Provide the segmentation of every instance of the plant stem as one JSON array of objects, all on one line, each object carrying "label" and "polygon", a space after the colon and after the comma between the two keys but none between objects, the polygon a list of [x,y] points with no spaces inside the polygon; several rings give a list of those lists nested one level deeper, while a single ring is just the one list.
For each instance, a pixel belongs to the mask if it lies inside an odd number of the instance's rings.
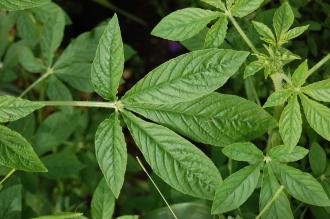
[{"label": "plant stem", "polygon": [[47,78],[52,74],[53,74],[53,71],[50,67],[45,74],[44,74],[33,83],[27,88],[23,91],[19,97],[23,97],[29,92],[36,86]]},{"label": "plant stem", "polygon": [[12,175],[13,175],[16,170],[14,169],[13,169],[0,181],[0,185],[1,185]]},{"label": "plant stem", "polygon": [[308,71],[308,75],[310,76],[312,74],[316,71],[323,65],[328,61],[330,60],[330,53],[323,58],[315,65]]},{"label": "plant stem", "polygon": [[271,78],[273,82],[275,91],[278,91],[283,89],[282,84],[283,77],[282,76],[280,73],[278,73],[270,75]]},{"label": "plant stem", "polygon": [[158,192],[169,209],[175,219],[179,219],[178,218],[169,204],[160,190],[157,185],[151,177],[142,163],[139,158],[140,157],[136,157],[137,160],[142,169],[146,174],[152,183],[155,187]]},{"label": "plant stem", "polygon": [[284,187],[285,186],[281,185],[278,190],[277,190],[272,198],[261,211],[256,217],[256,219],[260,219],[263,214],[268,210],[278,197],[281,193],[283,191]]},{"label": "plant stem", "polygon": [[87,107],[104,108],[110,108],[117,109],[117,107],[116,102],[99,102],[81,101],[35,101],[38,103],[42,104],[46,106],[63,106],[82,107]]},{"label": "plant stem", "polygon": [[254,53],[258,53],[258,51],[254,45],[245,33],[237,22],[235,18],[233,17],[229,11],[225,11],[225,13],[236,29],[243,39],[253,52]]},{"label": "plant stem", "polygon": [[120,8],[106,0],[92,0],[95,2],[111,10],[115,11],[120,14],[127,17],[128,18],[137,23],[143,26],[147,26],[147,23],[145,21],[138,17]]}]

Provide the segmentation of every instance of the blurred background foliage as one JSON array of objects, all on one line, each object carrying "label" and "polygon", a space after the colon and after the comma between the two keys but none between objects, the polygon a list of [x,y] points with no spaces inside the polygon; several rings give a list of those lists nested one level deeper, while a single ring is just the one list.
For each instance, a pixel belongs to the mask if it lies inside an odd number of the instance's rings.
[{"label": "blurred background foliage", "polygon": [[[90,216],[90,205],[93,193],[101,178],[101,173],[98,167],[94,153],[94,134],[99,123],[110,114],[107,110],[78,108],[80,109],[65,108],[57,109],[49,107],[44,110],[8,125],[19,132],[36,146],[36,150],[49,170],[47,174],[39,174],[18,172],[0,187],[0,219],[28,218],[60,212],[83,212],[86,216]],[[167,60],[187,52],[192,48],[198,48],[198,40],[182,44],[153,37],[149,34],[153,27],[166,15],[180,8],[201,6],[207,7],[196,0],[54,0],[67,14],[66,27],[63,41],[57,52],[58,58],[74,38],[85,32],[93,30],[91,37],[81,42],[80,47],[96,45],[100,31],[96,27],[117,12],[119,16],[123,39],[126,45],[125,50],[127,60],[122,84],[119,91],[120,95],[124,93],[150,70]],[[29,23],[30,12],[27,11],[18,15],[0,12],[0,94],[19,95],[25,88],[39,77],[37,70],[35,75],[28,72],[18,53],[22,50],[21,43],[35,51],[38,26],[34,32]],[[135,156],[140,156],[131,137],[127,134],[129,157],[124,187],[115,208],[115,216],[130,214],[140,215],[144,218],[153,219],[159,218],[163,219],[172,217],[161,198],[136,161]],[[287,46],[303,59],[309,58],[310,67],[330,51],[330,2],[326,0],[290,0],[297,22],[294,26],[309,24],[310,29]],[[62,74],[57,77],[50,77],[48,81],[40,85],[28,95],[29,99],[74,99],[86,100],[99,98],[94,94],[89,93],[88,84],[83,84],[84,78],[78,78],[82,82],[77,85],[75,75]],[[154,175],[152,175],[159,187],[173,207],[179,218],[202,219],[210,218],[210,203],[189,197],[173,190]],[[244,82],[241,71],[231,79],[219,92],[234,93],[254,101],[259,98],[262,102],[273,90],[270,80],[265,80],[262,74],[258,74],[252,79]],[[270,24],[275,9],[280,5],[280,1],[266,0],[262,8],[240,21],[249,36],[258,47],[262,47],[261,42],[250,21],[252,18]],[[234,172],[240,164],[233,162],[228,166],[226,159],[219,149],[198,144],[200,148],[211,156],[225,178],[229,172]],[[294,203],[294,216],[299,216],[305,210],[305,218],[330,218],[330,209],[301,206]],[[256,215],[258,207],[258,191],[240,209],[240,214],[247,218],[252,218]],[[239,35],[230,27],[225,46],[239,50],[248,50]],[[316,81],[330,78],[330,62],[318,74],[314,74],[309,80]],[[318,137],[311,129],[303,135],[320,143],[329,152],[329,144]],[[303,160],[302,167],[307,170],[311,170],[310,160]],[[321,170],[321,174],[330,174],[330,168],[325,160],[326,168]],[[330,195],[330,179],[322,182]],[[0,166],[0,174],[5,175],[9,170]],[[322,157],[324,153],[315,148],[316,157]],[[296,61],[289,65],[292,70],[301,62]],[[262,145],[267,140],[262,138],[257,140]],[[27,51],[23,59],[30,57]],[[70,71],[81,71],[72,67]],[[307,141],[303,136],[301,142]]]}]

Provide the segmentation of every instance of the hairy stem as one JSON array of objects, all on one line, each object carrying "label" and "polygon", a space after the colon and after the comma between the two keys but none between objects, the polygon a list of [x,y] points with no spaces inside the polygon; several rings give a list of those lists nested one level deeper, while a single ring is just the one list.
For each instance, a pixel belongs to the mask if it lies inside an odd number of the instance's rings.
[{"label": "hairy stem", "polygon": [[263,214],[267,211],[276,200],[281,193],[283,191],[284,187],[285,186],[281,185],[278,190],[277,190],[272,198],[260,212],[256,217],[256,219],[260,219]]},{"label": "hairy stem", "polygon": [[323,65],[328,61],[330,60],[330,53],[327,55],[322,59],[308,71],[308,75],[311,75],[312,74],[316,71]]},{"label": "hairy stem", "polygon": [[157,185],[151,177],[142,163],[139,158],[140,157],[136,157],[137,160],[142,169],[146,174],[152,183],[155,187],[158,192],[165,203],[169,209],[175,219],[178,219],[176,215],[171,207],[158,187]]},{"label": "hairy stem", "polygon": [[23,97],[29,92],[36,86],[46,79],[47,78],[52,74],[53,74],[53,71],[50,67],[45,74],[44,74],[28,87],[23,91],[19,97]]},{"label": "hairy stem", "polygon": [[225,13],[234,26],[235,28],[236,29],[243,39],[253,52],[254,53],[258,53],[258,51],[254,45],[242,29],[235,19],[231,14],[229,11],[226,11]]},{"label": "hairy stem", "polygon": [[13,169],[0,181],[0,185],[2,185],[9,177],[13,175],[16,170],[14,169]]},{"label": "hairy stem", "polygon": [[104,108],[110,108],[117,109],[117,102],[99,102],[81,101],[37,101],[35,102],[40,103],[46,106],[63,106],[82,107],[87,107]]}]

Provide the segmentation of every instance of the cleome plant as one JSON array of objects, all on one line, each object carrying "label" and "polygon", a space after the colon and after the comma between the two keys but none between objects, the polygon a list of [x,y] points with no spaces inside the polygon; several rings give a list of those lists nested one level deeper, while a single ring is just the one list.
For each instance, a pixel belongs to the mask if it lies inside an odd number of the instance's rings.
[{"label": "cleome plant", "polygon": [[[295,13],[287,0],[263,18],[257,16],[260,7],[268,3],[263,0],[200,0],[199,6],[177,10],[163,18],[154,28],[151,34],[162,39],[180,42],[190,51],[166,62],[153,69],[122,95],[118,95],[118,88],[122,84],[125,62],[133,55],[130,47],[123,42],[118,18],[116,14],[108,21],[77,37],[59,54],[65,26],[71,22],[65,11],[49,0],[0,0],[0,59],[3,63],[0,70],[1,81],[10,82],[23,75],[36,79],[17,95],[3,93],[0,97],[0,164],[7,171],[0,184],[0,218],[87,218],[100,219],[113,217],[116,202],[125,189],[130,153],[135,144],[154,174],[152,178],[138,157],[137,160],[167,205],[163,218],[194,218],[188,211],[182,213],[179,206],[168,202],[157,184],[163,182],[178,193],[202,202],[206,207],[206,213],[196,218],[304,218],[309,207],[316,218],[330,216],[330,181],[325,146],[330,140],[330,79],[313,82],[309,80],[330,58],[330,53],[310,68],[307,61],[288,49],[291,41],[308,30],[309,25],[295,26]],[[80,169],[75,152],[68,150],[60,151],[60,145],[70,146],[69,137],[83,139],[84,132],[78,130],[89,125],[95,127],[93,135],[95,148],[87,148],[88,157],[98,165],[103,177],[97,181],[89,209],[79,214],[74,208],[58,208],[47,216],[37,215],[37,208],[29,207],[35,212],[26,216],[12,206],[20,202],[14,199],[22,184],[8,181],[17,173],[25,183],[30,175],[22,172],[36,172],[59,181],[56,174],[64,174],[71,169],[52,172],[63,157]],[[219,93],[231,80],[239,76],[251,94],[247,100],[234,92]],[[255,83],[256,79],[272,83],[271,94],[265,96],[265,103],[261,106]],[[1,36],[8,33],[15,25],[19,39],[3,40]],[[75,100],[79,92],[91,93],[95,92],[99,97]],[[101,119],[87,118],[86,112],[105,111]],[[138,214],[131,213],[117,218],[126,219],[139,218]],[[37,120],[38,127],[36,134],[30,128]],[[213,157],[222,157],[221,165]],[[127,141],[128,135],[134,140],[134,144]],[[55,110],[46,116],[45,111],[50,109]],[[253,204],[258,206],[246,205],[252,200]],[[148,218],[159,218],[155,215]]]}]

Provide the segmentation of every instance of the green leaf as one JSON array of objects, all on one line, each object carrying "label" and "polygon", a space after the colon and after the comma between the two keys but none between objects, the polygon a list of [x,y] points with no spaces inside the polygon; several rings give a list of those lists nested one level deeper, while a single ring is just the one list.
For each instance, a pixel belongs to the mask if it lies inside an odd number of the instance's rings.
[{"label": "green leaf", "polygon": [[52,215],[49,215],[37,217],[31,218],[32,219],[79,219],[83,214],[84,213],[70,212],[63,212],[61,213],[56,214]]},{"label": "green leaf", "polygon": [[269,156],[273,159],[279,162],[285,162],[283,163],[290,162],[294,162],[302,159],[308,154],[308,150],[302,147],[298,146],[294,147],[294,148],[291,152],[289,147],[285,145],[280,145],[278,146],[272,147],[270,151],[269,152]]},{"label": "green leaf", "polygon": [[288,2],[284,2],[275,12],[273,19],[273,24],[278,43],[279,42],[292,25],[294,21],[294,14]]},{"label": "green leaf", "polygon": [[[184,202],[186,203],[173,204],[171,207],[175,213],[178,218],[186,218],[188,214],[189,215],[189,219],[210,219],[211,216],[210,212],[210,208],[206,203],[194,202]],[[143,219],[168,219],[173,217],[173,215],[167,206],[147,213],[143,215]]]},{"label": "green leaf", "polygon": [[235,2],[233,6],[232,6],[230,10],[233,16],[241,18],[244,17],[256,10],[260,7],[264,0],[235,0]]},{"label": "green leaf", "polygon": [[247,143],[236,143],[226,146],[222,151],[226,156],[233,160],[240,161],[245,161],[250,163],[251,164],[255,164],[262,161],[264,157],[263,152],[254,145],[254,144],[246,142]]},{"label": "green leaf", "polygon": [[264,68],[264,64],[261,61],[257,60],[259,61],[254,61],[248,64],[245,69],[244,72],[244,79],[245,79],[256,74],[258,72]]},{"label": "green leaf", "polygon": [[13,131],[6,127],[0,125],[0,164],[7,167],[19,170],[30,172],[47,172],[47,170],[43,164],[33,150],[33,149],[29,142],[25,139],[18,133]]},{"label": "green leaf", "polygon": [[53,67],[55,73],[60,69],[66,68],[73,64],[92,63],[94,59],[98,44],[103,33],[105,29],[103,25],[95,28],[91,31],[80,34],[76,39],[72,40],[65,50],[63,52]]},{"label": "green leaf", "polygon": [[300,95],[300,96],[306,118],[310,126],[320,135],[324,138],[330,141],[330,109],[327,107],[308,98],[304,95]]},{"label": "green leaf", "polygon": [[306,59],[304,62],[300,64],[296,70],[295,69],[293,76],[292,74],[292,79],[293,85],[297,87],[301,87],[306,81],[309,75],[308,72],[308,64]]},{"label": "green leaf", "polygon": [[300,107],[297,96],[295,95],[290,98],[280,117],[279,126],[279,131],[285,145],[289,146],[292,149],[297,145],[301,136],[302,130],[302,119],[301,114]]},{"label": "green leaf", "polygon": [[125,139],[122,129],[120,125],[120,121],[117,113],[112,113],[111,116],[100,124],[96,133],[95,142],[95,151],[98,163],[107,182],[114,195],[118,198],[119,194],[124,182],[124,177],[126,169],[127,161],[127,153]]},{"label": "green leaf", "polygon": [[19,185],[13,185],[7,188],[1,188],[0,193],[0,207],[1,205],[0,212],[0,218],[7,219],[12,219],[21,218],[22,216],[22,185],[17,184]]},{"label": "green leaf", "polygon": [[305,26],[296,27],[292,29],[285,33],[282,39],[283,40],[288,41],[297,37],[304,33],[307,29],[308,29],[309,25],[305,25]]},{"label": "green leaf", "polygon": [[106,179],[102,179],[98,185],[93,195],[92,201],[91,204],[91,210],[92,218],[95,219],[107,219],[112,218],[112,216],[114,212],[115,202],[115,198],[112,192],[108,186],[105,180]]},{"label": "green leaf", "polygon": [[46,173],[42,175],[48,179],[52,179],[57,180],[71,178],[76,179],[80,177],[79,174],[82,169],[86,167],[78,158],[74,152],[70,151],[63,151],[61,152],[52,154],[42,157],[42,161],[45,165],[49,171]]},{"label": "green leaf", "polygon": [[317,82],[313,83],[302,88],[302,91],[309,96],[316,100],[326,102],[330,102],[330,79],[326,79],[328,80],[324,80]]},{"label": "green leaf", "polygon": [[22,65],[24,69],[30,72],[35,73],[45,72],[47,69],[47,67],[42,64],[41,61],[36,58],[30,48],[23,46],[21,48],[20,46],[19,61],[21,65]]},{"label": "green leaf", "polygon": [[228,25],[228,21],[226,16],[224,15],[222,15],[215,24],[212,25],[212,26],[207,33],[204,45],[205,48],[217,48],[221,46],[221,45],[224,41],[227,33]]},{"label": "green leaf", "polygon": [[124,68],[124,50],[118,18],[116,14],[115,14],[108,24],[101,38],[97,49],[95,58],[92,65],[91,76],[91,80],[94,88],[97,93],[105,99],[110,100],[116,100],[117,91]]},{"label": "green leaf", "polygon": [[287,192],[296,199],[300,201],[311,205],[322,206],[330,206],[330,201],[326,193],[320,183],[310,174],[289,166],[282,164],[273,162],[271,167],[273,167],[277,177],[280,181],[282,185],[284,185]]},{"label": "green leaf", "polygon": [[41,40],[40,45],[43,59],[46,66],[51,67],[55,53],[62,41],[64,33],[65,23],[65,13],[57,4],[51,3],[37,8],[33,9],[34,14],[36,15],[37,19],[41,21],[43,25],[42,27]]},{"label": "green leaf", "polygon": [[143,154],[144,157],[156,174],[172,187],[181,192],[192,196],[210,200],[214,198],[215,191],[222,181],[220,174],[215,166],[207,156],[188,141],[178,135],[172,131],[162,126],[143,121],[132,114],[128,112],[123,112],[124,119],[136,143]]},{"label": "green leaf", "polygon": [[11,96],[0,96],[0,123],[5,123],[10,121],[14,121],[24,117],[30,114],[34,111],[43,107],[44,107],[44,105],[36,102],[33,102],[19,98]]},{"label": "green leaf", "polygon": [[22,10],[37,7],[41,6],[51,1],[49,0],[1,0],[0,5],[0,9],[3,9],[11,11]]},{"label": "green leaf", "polygon": [[235,209],[239,207],[248,199],[255,189],[257,185],[260,174],[260,164],[252,166],[248,166],[243,168],[226,178],[223,183],[219,186],[214,199],[211,212],[213,214],[221,214]]},{"label": "green leaf", "polygon": [[[269,208],[263,213],[262,218],[267,219],[294,219],[291,208],[290,203],[286,195],[282,190],[281,192],[277,197]],[[259,203],[259,207],[260,211],[265,208],[265,207],[272,199],[278,190],[279,190],[280,186],[272,171],[272,170],[267,164],[267,166],[264,170],[264,174],[261,186],[261,189]]]},{"label": "green leaf", "polygon": [[134,104],[128,103],[124,107],[138,113],[151,120],[168,127],[173,130],[194,140],[195,141],[217,146],[224,146],[235,142],[251,140],[263,134],[270,128],[275,125],[274,119],[264,110],[259,106],[252,102],[237,96],[215,93],[211,94],[192,101],[174,104]]},{"label": "green leaf", "polygon": [[262,40],[266,42],[271,44],[275,44],[276,40],[274,35],[271,29],[266,25],[260,22],[254,21],[252,21],[254,27],[260,36],[262,36],[261,39]]},{"label": "green leaf", "polygon": [[[72,101],[73,99],[72,95],[70,91],[65,84],[58,79],[57,78],[55,75],[53,75],[48,79],[47,90],[47,96],[48,96],[50,100],[59,101]],[[73,108],[71,107],[61,107],[63,110],[69,112],[67,113],[71,113],[73,112]]]},{"label": "green leaf", "polygon": [[284,104],[293,93],[291,90],[287,89],[283,89],[283,90],[276,91],[269,96],[266,102],[263,107],[265,108],[268,107],[272,107]]},{"label": "green leaf", "polygon": [[196,35],[186,40],[180,42],[187,50],[192,51],[204,49],[205,40],[207,33],[209,30],[208,26],[207,28],[206,26],[203,30]]},{"label": "green leaf", "polygon": [[137,215],[126,215],[118,217],[115,219],[137,219],[140,217]]},{"label": "green leaf", "polygon": [[200,0],[203,2],[209,5],[222,10],[225,11],[226,9],[225,4],[221,1],[223,0]]},{"label": "green leaf", "polygon": [[34,141],[36,146],[35,149],[38,153],[38,154],[42,154],[48,151],[66,141],[71,135],[75,130],[77,126],[81,116],[79,112],[75,112],[72,114],[67,113],[64,111],[59,111],[61,112],[56,112],[52,114],[43,121],[40,125],[36,133]]},{"label": "green leaf", "polygon": [[126,93],[123,99],[124,103],[135,103],[166,104],[175,103],[192,100],[206,95],[210,93],[225,84],[228,79],[236,72],[245,60],[249,53],[248,52],[217,49],[209,49],[205,50],[195,51],[180,56],[169,61],[161,65],[149,73]]},{"label": "green leaf", "polygon": [[70,65],[60,69],[58,69],[53,73],[59,78],[64,81],[72,87],[82,92],[86,92],[88,93],[93,91],[92,85],[90,81],[91,81],[91,63],[74,63]]},{"label": "green leaf", "polygon": [[155,36],[170,40],[178,41],[182,41],[190,38],[199,33],[203,29],[213,20],[217,18],[220,14],[220,12],[216,12],[208,10],[197,8],[187,8],[178,10],[170,14],[161,20],[153,30],[151,34]]},{"label": "green leaf", "polygon": [[324,172],[326,170],[327,164],[327,156],[325,150],[317,143],[313,143],[311,146],[309,156],[309,161],[312,171],[315,175],[316,176],[321,176]]},{"label": "green leaf", "polygon": [[38,27],[38,23],[37,23],[35,18],[31,11],[27,10],[23,11],[20,11],[17,16],[16,27],[17,31],[17,35],[24,41],[28,43],[28,45],[35,46],[38,42],[40,38],[40,31]]}]

